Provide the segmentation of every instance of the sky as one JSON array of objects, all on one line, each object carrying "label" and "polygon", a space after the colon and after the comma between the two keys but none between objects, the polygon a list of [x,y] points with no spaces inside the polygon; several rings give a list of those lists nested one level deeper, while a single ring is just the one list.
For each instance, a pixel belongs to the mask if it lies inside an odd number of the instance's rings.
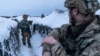
[{"label": "sky", "polygon": [[65,9],[64,4],[65,0],[0,0],[0,16],[13,16],[17,15],[18,16],[24,14],[29,14],[31,16],[39,16],[43,13],[46,15],[50,14],[50,12],[51,14],[53,10],[54,11],[56,9],[66,10],[66,7]]}]

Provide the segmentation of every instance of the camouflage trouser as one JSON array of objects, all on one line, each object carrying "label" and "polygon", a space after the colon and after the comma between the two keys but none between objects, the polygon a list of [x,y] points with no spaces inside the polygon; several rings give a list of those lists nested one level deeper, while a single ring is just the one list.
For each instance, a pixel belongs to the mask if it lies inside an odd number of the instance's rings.
[{"label": "camouflage trouser", "polygon": [[23,38],[22,39],[23,45],[26,45],[26,40],[28,45],[30,48],[31,46],[30,39],[31,37],[29,33],[27,32],[23,32],[22,34]]},{"label": "camouflage trouser", "polygon": [[43,44],[43,55],[44,53],[45,52],[50,52],[51,54],[51,56],[68,56],[65,50],[60,43],[57,42],[57,43],[51,45],[47,44]]}]

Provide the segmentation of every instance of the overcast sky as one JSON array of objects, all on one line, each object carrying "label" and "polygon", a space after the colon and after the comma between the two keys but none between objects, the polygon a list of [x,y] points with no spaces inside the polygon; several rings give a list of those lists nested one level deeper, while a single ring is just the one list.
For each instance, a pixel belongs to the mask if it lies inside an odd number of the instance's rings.
[{"label": "overcast sky", "polygon": [[28,14],[32,16],[37,16],[42,14],[43,13],[47,14],[45,15],[49,14],[56,9],[61,9],[66,10],[66,8],[64,6],[64,1],[66,0],[0,0],[0,15],[17,15]]}]

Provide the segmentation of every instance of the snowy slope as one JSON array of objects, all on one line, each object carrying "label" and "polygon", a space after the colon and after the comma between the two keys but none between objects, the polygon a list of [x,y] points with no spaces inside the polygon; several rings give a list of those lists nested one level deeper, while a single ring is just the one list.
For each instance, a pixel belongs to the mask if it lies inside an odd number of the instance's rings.
[{"label": "snowy slope", "polygon": [[68,12],[64,12],[60,13],[57,11],[52,12],[50,15],[49,15],[44,18],[37,19],[33,21],[33,23],[37,23],[49,26],[53,28],[59,27],[63,24],[64,24],[68,23],[69,19],[68,14]]}]

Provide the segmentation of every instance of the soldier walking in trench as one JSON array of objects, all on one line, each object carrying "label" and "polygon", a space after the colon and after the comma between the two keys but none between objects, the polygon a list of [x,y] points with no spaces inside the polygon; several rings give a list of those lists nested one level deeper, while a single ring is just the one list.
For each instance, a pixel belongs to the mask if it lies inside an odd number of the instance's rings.
[{"label": "soldier walking in trench", "polygon": [[96,18],[94,14],[97,9],[99,9],[99,4],[97,0],[66,0],[65,3],[65,8],[66,6],[69,10],[70,24],[66,24],[62,26],[59,28],[57,28],[52,31],[44,38],[42,42],[43,50],[43,56],[100,56],[100,18]]},{"label": "soldier walking in trench", "polygon": [[29,48],[30,46],[31,48],[30,38],[31,38],[30,25],[28,21],[27,22],[28,17],[29,16],[25,14],[23,15],[23,19],[20,23],[19,21],[18,27],[21,29],[22,35],[22,39],[23,45],[26,45],[26,40]]}]

